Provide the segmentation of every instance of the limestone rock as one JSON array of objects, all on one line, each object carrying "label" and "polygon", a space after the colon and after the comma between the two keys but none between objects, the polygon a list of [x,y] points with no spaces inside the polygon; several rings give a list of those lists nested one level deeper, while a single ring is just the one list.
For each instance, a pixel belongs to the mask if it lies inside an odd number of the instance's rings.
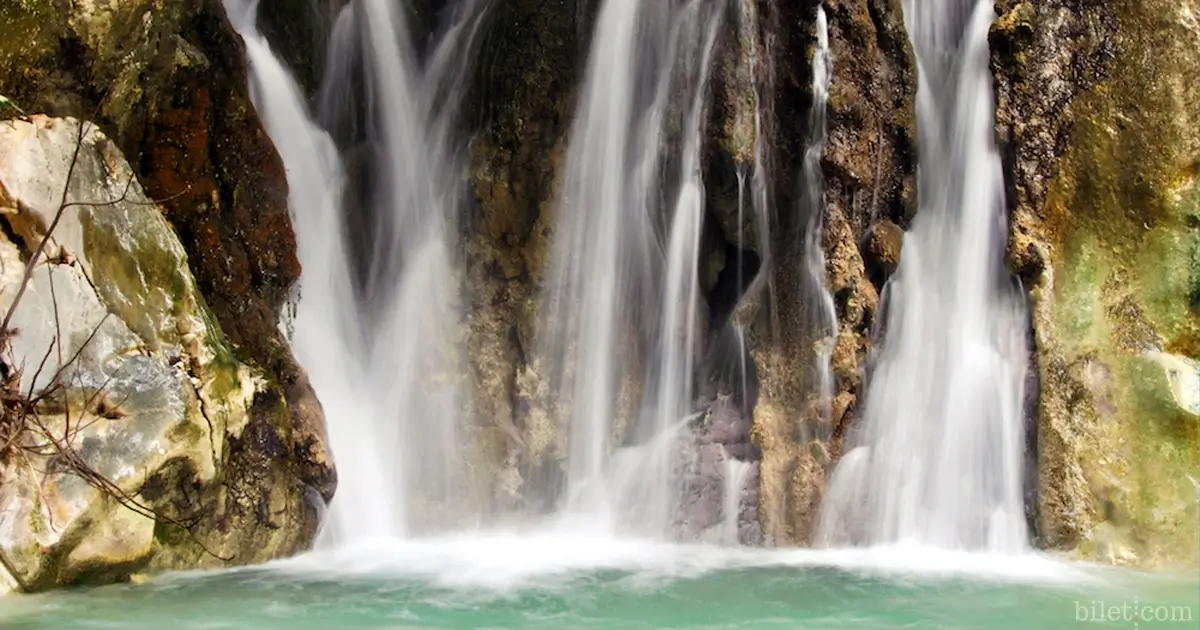
[{"label": "limestone rock", "polygon": [[[325,444],[322,409],[305,375],[287,349],[278,323],[300,269],[287,208],[288,189],[283,166],[249,99],[244,46],[226,16],[221,0],[135,0],[116,2],[34,0],[0,4],[0,92],[27,111],[93,119],[128,159],[147,196],[155,199],[182,246],[212,330],[219,327],[228,345],[227,361],[241,363],[261,376],[245,432],[229,436],[223,454],[226,477],[191,500],[181,500],[179,509],[190,515],[201,503],[207,513],[222,516],[200,524],[205,546],[230,550],[222,555],[240,563],[285,554],[309,544],[316,525],[315,506],[330,499],[336,482]],[[157,553],[146,569],[224,564],[183,539]],[[158,485],[187,484],[191,471],[177,466],[161,474]],[[289,523],[273,522],[270,509],[286,504]]]},{"label": "limestone rock", "polygon": [[[6,312],[18,293],[27,260],[53,224],[70,171],[65,208],[13,317],[12,361],[21,368],[21,390],[37,394],[58,383],[62,388],[37,407],[39,421],[61,446],[50,449],[15,448],[0,454],[0,554],[22,590],[39,590],[59,585],[123,580],[136,571],[263,561],[295,552],[309,543],[315,531],[319,497],[329,491],[296,473],[308,467],[330,468],[321,443],[296,425],[289,431],[287,406],[268,397],[271,391],[264,372],[237,359],[200,294],[183,247],[114,144],[91,123],[37,116],[0,125],[0,214],[18,240],[0,239],[0,310]],[[74,456],[113,485],[115,491],[103,491],[71,471]],[[248,441],[273,460],[266,466],[248,465],[244,453]],[[28,447],[46,438],[26,431],[17,444]]]},{"label": "limestone rock", "polygon": [[863,254],[867,272],[872,283],[881,289],[898,267],[900,261],[904,238],[904,233],[898,226],[890,221],[884,220],[872,226],[867,233],[865,248]]},{"label": "limestone rock", "polygon": [[997,94],[997,132],[1007,173],[1010,217],[1009,265],[1029,289],[1040,396],[1035,422],[1038,477],[1037,539],[1044,548],[1071,549],[1100,561],[1195,564],[1197,556],[1195,490],[1188,478],[1200,475],[1200,451],[1194,408],[1186,399],[1195,386],[1194,363],[1185,358],[1200,356],[1200,270],[1199,193],[1195,183],[1200,154],[1200,39],[1193,3],[1174,0],[1110,3],[1069,0],[1027,1],[1001,0],[991,38]]},{"label": "limestone rock", "polygon": [[221,0],[131,0],[119,2],[33,0],[3,3],[0,13],[0,91],[27,111],[95,120],[128,158],[150,197],[158,200],[189,256],[198,286],[232,344],[262,367],[284,374],[293,371],[289,365],[274,365],[285,352],[277,328],[281,309],[300,271],[287,205],[288,190],[283,164],[260,123],[249,97],[244,46],[227,19]]}]

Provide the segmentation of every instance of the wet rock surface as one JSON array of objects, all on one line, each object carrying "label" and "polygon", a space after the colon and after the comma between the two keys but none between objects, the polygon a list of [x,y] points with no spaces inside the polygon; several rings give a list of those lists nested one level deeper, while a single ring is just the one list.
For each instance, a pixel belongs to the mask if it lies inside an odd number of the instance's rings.
[{"label": "wet rock surface", "polygon": [[867,232],[863,254],[866,271],[871,282],[876,286],[882,288],[886,282],[899,266],[904,237],[904,232],[895,224],[887,220],[882,220],[871,227]]},{"label": "wet rock surface", "polygon": [[464,226],[467,291],[469,295],[468,340],[474,398],[475,423],[494,438],[494,447],[488,449],[504,480],[495,489],[498,503],[511,505],[524,501],[541,508],[553,497],[522,496],[529,487],[553,488],[562,475],[558,401],[549,400],[549,376],[537,359],[535,320],[539,310],[561,176],[566,160],[567,135],[574,113],[575,93],[581,80],[589,23],[583,25],[574,3],[517,0],[497,4],[486,27],[466,111],[471,134],[471,176],[476,201]]},{"label": "wet rock surface", "polygon": [[1035,338],[1039,398],[1035,411],[1037,485],[1036,530],[1038,544],[1109,563],[1195,563],[1195,489],[1187,479],[1200,471],[1195,415],[1178,402],[1179,379],[1172,380],[1169,367],[1200,353],[1200,317],[1195,300],[1198,272],[1196,165],[1200,150],[1200,92],[1192,79],[1200,68],[1200,33],[1194,5],[1184,2],[1103,3],[1065,0],[1038,3],[1008,0],[996,3],[999,16],[990,34],[998,103],[997,126],[1009,184],[1010,235],[1007,261],[1029,292]]},{"label": "wet rock surface", "polygon": [[[753,420],[730,395],[720,395],[708,405],[707,410],[697,421],[682,449],[689,454],[679,468],[681,494],[676,526],[677,535],[684,540],[701,540],[716,544],[735,544],[759,546],[765,543],[765,537],[758,520],[760,449],[749,439]],[[736,500],[726,496],[727,491],[736,493]],[[725,511],[731,506],[736,513],[732,516]]]}]

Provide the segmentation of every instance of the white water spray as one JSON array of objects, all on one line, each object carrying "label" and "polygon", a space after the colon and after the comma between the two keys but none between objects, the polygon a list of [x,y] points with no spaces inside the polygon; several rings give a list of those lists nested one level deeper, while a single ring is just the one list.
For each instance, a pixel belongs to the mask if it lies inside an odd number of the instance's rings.
[{"label": "white water spray", "polygon": [[831,478],[821,524],[821,538],[828,544],[873,544],[910,543],[943,548],[1019,552],[1025,548],[1026,538],[1021,489],[1023,384],[1027,358],[1024,306],[1004,272],[1003,178],[993,138],[993,109],[987,35],[994,16],[992,0],[906,0],[906,20],[919,65],[918,119],[921,145],[920,210],[904,244],[902,262],[890,282],[889,301],[877,366],[868,386],[863,424],[848,440],[850,447]]},{"label": "white water spray", "polygon": [[[226,0],[227,13],[245,41],[250,72],[252,99],[283,160],[289,183],[289,206],[296,232],[298,251],[304,272],[297,291],[303,298],[290,324],[296,358],[305,368],[328,416],[336,410],[350,417],[368,417],[375,412],[365,383],[366,377],[354,356],[361,350],[355,341],[357,322],[339,306],[353,301],[350,278],[339,236],[343,230],[340,200],[343,179],[337,151],[328,135],[311,122],[301,91],[255,27],[258,1]],[[336,461],[342,480],[378,475],[385,468],[377,451],[371,448],[366,435],[344,435],[338,451],[357,455]],[[370,511],[361,515],[366,535],[388,535],[397,525],[385,501],[371,502],[365,494],[372,488],[343,482],[338,487],[339,500],[369,505]]]},{"label": "white water spray", "polygon": [[722,514],[722,540],[723,544],[735,546],[740,544],[739,535],[739,521],[742,492],[754,464],[736,459],[726,452],[724,463],[724,480]]},{"label": "white water spray", "polygon": [[379,461],[383,468],[372,470],[339,458],[340,485],[362,486],[352,496],[338,495],[332,504],[330,541],[345,540],[379,528],[363,523],[364,516],[380,509],[368,503],[382,504],[390,517],[387,535],[398,536],[452,525],[455,519],[471,511],[461,451],[466,412],[460,336],[462,316],[457,297],[453,251],[454,221],[461,207],[463,190],[456,124],[465,64],[452,61],[470,56],[469,47],[482,14],[469,2],[423,66],[414,50],[403,10],[390,0],[356,0],[344,7],[334,37],[343,38],[330,44],[333,54],[350,56],[351,61],[331,59],[322,92],[327,107],[356,94],[352,75],[335,70],[352,68],[358,59],[365,86],[366,129],[373,185],[366,209],[368,233],[352,235],[341,257],[365,256],[360,293],[353,307],[359,325],[360,351],[355,357],[366,380],[373,413],[342,417],[342,409],[333,409],[328,423],[335,453]]}]

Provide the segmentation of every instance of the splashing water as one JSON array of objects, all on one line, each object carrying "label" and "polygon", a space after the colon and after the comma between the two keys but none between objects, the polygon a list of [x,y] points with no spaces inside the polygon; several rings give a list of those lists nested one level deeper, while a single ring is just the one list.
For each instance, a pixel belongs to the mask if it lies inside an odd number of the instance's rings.
[{"label": "splashing water", "polygon": [[722,508],[722,542],[727,545],[739,545],[739,521],[742,492],[748,477],[753,467],[752,463],[739,460],[731,456],[726,451],[724,462],[724,482]]},{"label": "splashing water", "polygon": [[994,12],[991,0],[909,0],[905,2],[906,20],[919,65],[918,119],[921,145],[920,210],[904,244],[902,262],[890,282],[884,334],[875,371],[868,385],[863,423],[848,440],[850,448],[833,474],[823,509],[820,538],[828,544],[912,543],[943,548],[1019,552],[1026,548],[1026,535],[1021,492],[1023,384],[1027,358],[1024,306],[1004,272],[1003,178],[993,138],[993,110],[987,36]]}]

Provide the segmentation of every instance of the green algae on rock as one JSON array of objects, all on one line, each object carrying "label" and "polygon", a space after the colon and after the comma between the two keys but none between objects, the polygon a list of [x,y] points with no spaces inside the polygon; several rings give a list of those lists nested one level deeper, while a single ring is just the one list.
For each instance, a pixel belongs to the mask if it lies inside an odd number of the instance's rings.
[{"label": "green algae on rock", "polygon": [[1200,477],[1200,418],[1191,396],[1200,344],[1200,303],[1195,298],[1200,237],[1195,170],[1200,148],[1200,40],[1194,5],[1174,0],[1098,3],[1059,0],[1043,3],[1009,1],[997,3],[1002,14],[991,34],[998,91],[997,125],[1008,158],[1012,231],[1009,246],[1010,265],[1028,284],[1037,343],[1037,367],[1041,385],[1037,428],[1039,491],[1037,526],[1040,545],[1075,551],[1092,560],[1137,564],[1196,563],[1197,491],[1190,479]]}]

